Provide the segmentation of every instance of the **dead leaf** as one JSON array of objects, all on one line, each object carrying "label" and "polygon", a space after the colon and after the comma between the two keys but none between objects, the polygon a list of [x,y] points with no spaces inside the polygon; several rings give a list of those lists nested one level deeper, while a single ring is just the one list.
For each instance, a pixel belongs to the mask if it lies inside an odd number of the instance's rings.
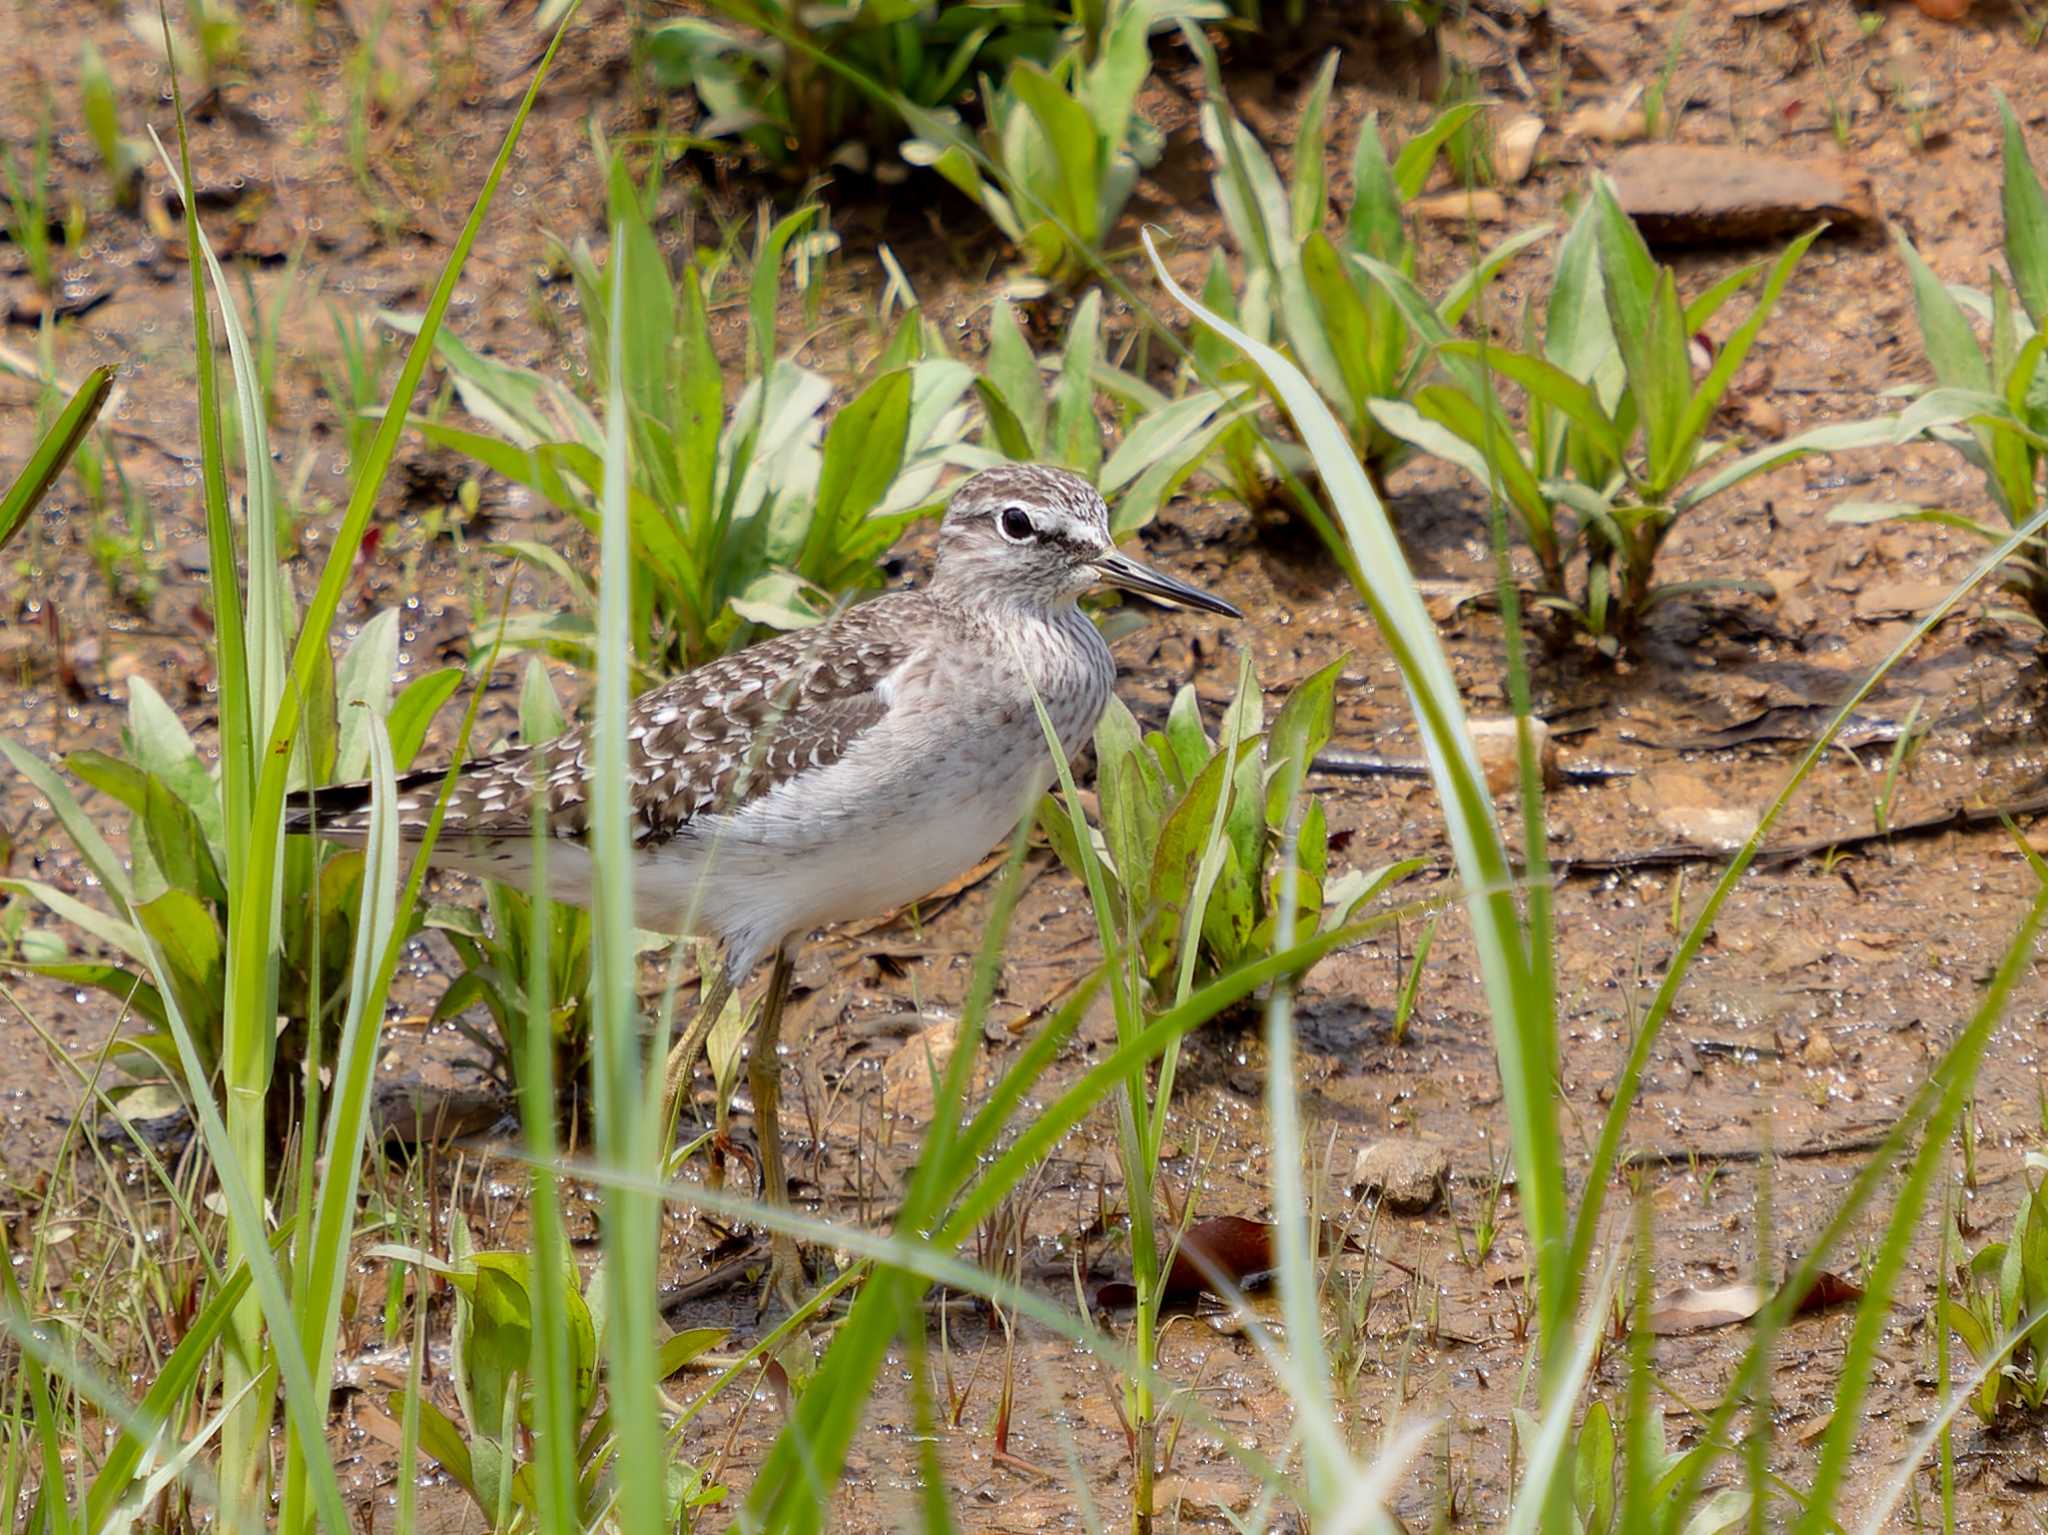
[{"label": "dead leaf", "polygon": [[[1751,1282],[1674,1292],[1650,1312],[1647,1325],[1654,1336],[1674,1336],[1714,1329],[1749,1320],[1765,1305],[1761,1288]],[[1793,1308],[1793,1315],[1805,1315],[1862,1297],[1863,1289],[1829,1271],[1822,1271]]]},{"label": "dead leaf", "polygon": [[1759,1287],[1749,1282],[1701,1289],[1686,1288],[1674,1292],[1650,1312],[1648,1323],[1650,1332],[1657,1336],[1673,1336],[1714,1329],[1749,1320],[1762,1308],[1764,1297]]},{"label": "dead leaf", "polygon": [[[1166,1300],[1185,1300],[1204,1292],[1220,1294],[1226,1289],[1241,1289],[1276,1266],[1274,1228],[1270,1223],[1227,1214],[1198,1221],[1184,1231],[1161,1285]],[[1094,1300],[1098,1309],[1121,1310],[1137,1304],[1136,1288],[1127,1282],[1115,1281],[1099,1286]],[[1322,1232],[1323,1252],[1335,1251],[1340,1239],[1337,1229],[1325,1221]],[[1344,1252],[1360,1251],[1356,1243],[1347,1237],[1341,1239]]]}]

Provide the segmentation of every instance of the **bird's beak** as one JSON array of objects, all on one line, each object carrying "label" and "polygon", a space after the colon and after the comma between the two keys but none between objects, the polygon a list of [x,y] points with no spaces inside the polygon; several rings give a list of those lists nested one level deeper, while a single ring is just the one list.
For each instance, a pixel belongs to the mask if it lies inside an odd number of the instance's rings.
[{"label": "bird's beak", "polygon": [[1092,562],[1099,581],[1111,587],[1138,594],[1169,606],[1206,611],[1239,620],[1244,615],[1231,604],[1182,581],[1146,567],[1111,549]]}]

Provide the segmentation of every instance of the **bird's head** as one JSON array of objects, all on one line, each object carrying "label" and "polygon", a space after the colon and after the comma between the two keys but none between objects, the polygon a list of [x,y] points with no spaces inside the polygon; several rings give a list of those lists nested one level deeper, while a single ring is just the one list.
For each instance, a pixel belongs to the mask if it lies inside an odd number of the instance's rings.
[{"label": "bird's head", "polygon": [[1177,579],[1148,568],[1117,552],[1111,539],[1108,509],[1100,493],[1083,477],[1061,468],[1026,464],[1005,464],[982,471],[962,482],[953,495],[940,532],[935,584],[982,603],[1018,600],[1049,607],[1069,602],[1096,585],[1108,585],[1170,605],[1241,617],[1233,606]]}]

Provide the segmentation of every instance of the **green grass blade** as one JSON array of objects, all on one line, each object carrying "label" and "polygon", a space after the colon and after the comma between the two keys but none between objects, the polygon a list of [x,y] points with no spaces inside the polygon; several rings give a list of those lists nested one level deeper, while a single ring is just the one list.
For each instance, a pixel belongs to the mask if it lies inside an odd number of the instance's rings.
[{"label": "green grass blade", "polygon": [[[596,776],[592,805],[591,851],[595,869],[593,1000],[596,1035],[593,1050],[597,1147],[612,1168],[655,1166],[655,1124],[661,1117],[647,1095],[660,1091],[662,1072],[648,1062],[634,995],[633,902],[626,743],[632,579],[628,492],[632,450],[624,375],[625,297],[633,285],[634,246],[613,241],[601,504],[597,687],[593,718]],[[663,1524],[665,1500],[665,1463],[653,1359],[657,1340],[655,1240],[660,1204],[643,1191],[612,1188],[605,1198],[603,1232],[609,1313],[606,1333],[611,1421],[617,1438],[618,1513],[624,1529],[653,1531]]]},{"label": "green grass blade", "polygon": [[81,443],[85,439],[112,390],[115,375],[109,366],[94,368],[40,440],[0,500],[0,550],[4,550],[53,487]]},{"label": "green grass blade", "polygon": [[[383,718],[369,712],[371,804],[361,883],[361,900],[348,1003],[334,1068],[334,1093],[326,1118],[322,1177],[312,1213],[305,1287],[297,1298],[299,1331],[309,1348],[306,1363],[323,1399],[331,1389],[342,1294],[349,1264],[349,1239],[355,1218],[386,990],[376,972],[398,926],[398,833],[394,760]],[[302,1528],[298,1460],[288,1460],[284,1529]],[[325,1455],[324,1444],[314,1449],[295,1441],[296,1456]]]}]

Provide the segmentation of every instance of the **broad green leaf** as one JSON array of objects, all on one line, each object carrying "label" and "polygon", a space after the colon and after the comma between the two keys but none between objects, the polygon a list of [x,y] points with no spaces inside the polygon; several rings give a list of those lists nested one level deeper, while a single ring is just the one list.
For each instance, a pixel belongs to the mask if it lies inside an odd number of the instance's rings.
[{"label": "broad green leaf", "polygon": [[1283,825],[1288,809],[1307,773],[1309,763],[1327,745],[1333,728],[1335,686],[1348,657],[1340,656],[1296,685],[1278,710],[1266,737],[1265,757],[1269,772],[1278,769],[1270,784],[1265,808],[1268,824],[1277,831]]},{"label": "broad green leaf", "polygon": [[1300,252],[1300,272],[1314,300],[1327,353],[1335,367],[1338,390],[1324,390],[1341,409],[1341,417],[1354,437],[1361,435],[1368,417],[1367,404],[1374,395],[1394,392],[1395,380],[1374,376],[1371,363],[1376,338],[1369,323],[1363,297],[1353,283],[1333,244],[1319,230],[1304,238]]},{"label": "broad green leaf", "polygon": [[153,772],[146,777],[144,809],[138,819],[157,870],[173,889],[185,891],[211,902],[226,904],[227,892],[213,853],[192,809]]},{"label": "broad green leaf", "polygon": [[[134,907],[137,922],[151,938],[171,968],[171,975],[157,977],[171,989],[185,1018],[195,1021],[218,1020],[223,1007],[223,935],[213,916],[197,895],[174,887]],[[201,1041],[211,1037],[211,1030],[202,1028],[197,1036]]]},{"label": "broad green leaf", "polygon": [[526,744],[537,744],[553,740],[567,729],[568,723],[545,666],[536,658],[530,658],[522,678],[518,715],[522,738]]},{"label": "broad green leaf", "polygon": [[999,395],[1021,429],[1029,451],[1014,457],[1033,457],[1045,447],[1046,391],[1037,361],[1007,300],[998,298],[991,314],[988,356],[984,375],[987,384]]},{"label": "broad green leaf", "polygon": [[1371,257],[1398,266],[1409,246],[1403,210],[1405,199],[1386,155],[1377,112],[1369,113],[1363,118],[1353,156],[1353,202],[1347,219],[1346,248],[1351,254]]},{"label": "broad green leaf", "polygon": [[1493,103],[1489,99],[1474,99],[1451,106],[1434,118],[1424,130],[1406,143],[1395,157],[1392,174],[1402,202],[1411,201],[1420,194],[1445,143]]},{"label": "broad green leaf", "polygon": [[395,608],[385,608],[364,625],[346,650],[335,673],[337,737],[333,771],[338,780],[353,781],[368,773],[370,713],[381,718],[389,713],[392,677],[397,667],[399,613]]},{"label": "broad green leaf", "polygon": [[90,871],[115,899],[118,912],[125,914],[133,895],[124,863],[116,856],[93,820],[78,803],[68,786],[41,758],[7,737],[0,736],[0,751],[26,781],[42,795]]},{"label": "broad green leaf", "polygon": [[2003,173],[2002,196],[2007,264],[2026,312],[2038,331],[2048,331],[2048,196],[2032,164],[2021,127],[2008,102],[2000,94],[1999,105],[2003,126]]},{"label": "broad green leaf", "polygon": [[1622,382],[1620,360],[1606,304],[1599,260],[1597,205],[1589,199],[1568,227],[1557,252],[1544,320],[1544,356],[1570,375],[1595,387],[1605,408],[1611,410]]},{"label": "broad green leaf", "polygon": [[825,438],[814,507],[799,570],[806,578],[818,580],[844,529],[873,510],[895,480],[903,462],[910,414],[912,375],[905,366],[880,375],[837,413]]},{"label": "broad green leaf", "polygon": [[682,512],[692,531],[693,541],[709,538],[714,515],[719,441],[724,422],[724,378],[711,337],[701,275],[693,261],[683,271],[673,394],[675,409],[673,421],[678,480],[682,488]]},{"label": "broad green leaf", "polygon": [[1100,289],[1091,289],[1074,314],[1053,393],[1051,435],[1047,446],[1052,460],[1092,479],[1102,460],[1101,433],[1095,414],[1093,373],[1099,350],[1102,297]]},{"label": "broad green leaf", "polygon": [[1948,288],[1938,279],[1901,231],[1896,237],[1899,252],[1908,269],[1925,350],[1938,382],[1945,386],[1984,390],[1992,386],[1988,363],[1965,314]]},{"label": "broad green leaf", "polygon": [[[676,339],[677,320],[674,291],[664,259],[623,156],[614,153],[607,169],[607,191],[611,244],[608,281],[623,283],[622,307],[632,321],[620,338],[624,390],[631,407],[660,422],[671,420],[671,359]],[[590,356],[598,387],[602,389],[605,346],[593,343]]]},{"label": "broad green leaf", "polygon": [[1003,88],[1024,105],[1039,128],[1052,158],[1050,174],[1039,180],[1025,176],[1025,184],[1062,219],[1082,245],[1093,248],[1104,232],[1098,225],[1098,194],[1106,165],[1099,151],[1099,139],[1088,109],[1045,70],[1030,60],[1019,60],[1012,66]]},{"label": "broad green leaf", "polygon": [[[458,1427],[423,1394],[417,1399],[420,1449],[433,1458],[456,1484],[469,1494],[488,1519],[495,1516],[495,1507],[477,1483],[469,1444]],[[387,1409],[394,1421],[403,1417],[404,1404],[394,1395],[387,1403]]]},{"label": "broad green leaf", "polygon": [[[809,228],[819,212],[818,204],[810,204],[794,210],[772,226],[757,245],[749,303],[751,344],[757,371],[765,376],[777,362],[775,314],[782,285],[785,254],[790,242]],[[593,447],[602,441],[601,435],[593,443]]]},{"label": "broad green leaf", "polygon": [[1333,48],[1327,55],[1306,96],[1292,154],[1294,181],[1290,197],[1292,228],[1303,236],[1322,230],[1327,213],[1326,130],[1328,103],[1341,53]]},{"label": "broad green leaf", "polygon": [[456,691],[464,677],[463,669],[450,666],[418,676],[402,690],[390,708],[387,724],[396,768],[402,773],[410,768],[424,742],[426,734],[440,709]]}]

